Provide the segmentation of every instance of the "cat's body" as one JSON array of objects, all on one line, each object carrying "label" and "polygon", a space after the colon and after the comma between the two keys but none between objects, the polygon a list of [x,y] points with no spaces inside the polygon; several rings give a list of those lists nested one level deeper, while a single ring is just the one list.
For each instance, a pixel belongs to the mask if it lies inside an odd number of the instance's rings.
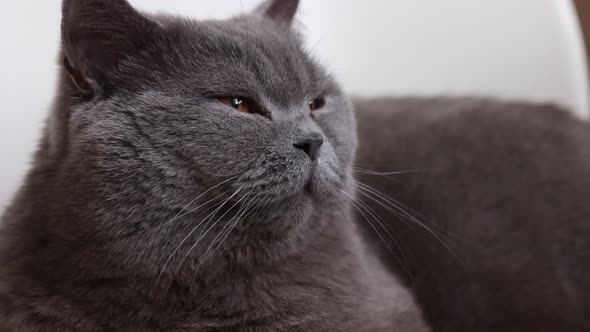
[{"label": "cat's body", "polygon": [[164,16],[144,16],[123,0],[65,0],[63,10],[63,45],[57,101],[51,113],[31,171],[21,191],[3,217],[0,244],[0,331],[340,331],[345,332],[428,331],[410,294],[363,245],[353,222],[351,199],[354,195],[352,168],[357,144],[355,119],[349,101],[329,75],[303,52],[298,35],[289,28],[299,2],[292,0],[269,1],[252,13],[227,20],[202,22]]},{"label": "cat's body", "polygon": [[[590,331],[590,125],[553,106],[502,102],[478,99],[449,98],[419,99],[360,100],[355,104],[359,118],[360,146],[358,160],[360,181],[399,202],[398,218],[380,204],[366,196],[378,197],[368,186],[359,195],[380,216],[385,217],[398,240],[401,251],[396,253],[404,264],[393,268],[407,278],[434,329],[440,331]],[[415,224],[423,222],[434,234]],[[396,172],[378,176],[370,172]]]},{"label": "cat's body", "polygon": [[[420,332],[429,330],[416,303],[401,281],[407,268],[412,278],[410,285],[436,331],[574,331],[587,329],[588,308],[588,204],[580,199],[590,197],[590,163],[587,150],[588,125],[554,110],[530,106],[466,100],[388,100],[357,103],[361,132],[359,179],[421,212],[396,211],[422,220],[441,235],[433,236],[403,223],[365,195],[380,195],[359,184],[359,201],[355,201],[354,163],[358,138],[352,105],[332,78],[303,51],[297,34],[290,28],[298,0],[268,1],[255,12],[223,21],[198,22],[169,16],[143,16],[123,0],[64,0],[63,39],[58,95],[28,178],[2,220],[0,242],[0,331],[225,331]],[[357,221],[383,218],[384,226],[395,230],[391,235],[376,227],[382,238],[360,236],[352,207],[363,210]],[[375,255],[373,245],[399,237],[403,266],[388,263],[394,258]],[[366,172],[414,169],[392,180]],[[449,244],[450,251],[435,238],[439,236]]]}]

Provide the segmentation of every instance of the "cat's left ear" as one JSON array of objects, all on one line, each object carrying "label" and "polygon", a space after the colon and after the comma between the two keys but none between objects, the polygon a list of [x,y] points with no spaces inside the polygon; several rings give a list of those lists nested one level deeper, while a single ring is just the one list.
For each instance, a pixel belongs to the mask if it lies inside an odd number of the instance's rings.
[{"label": "cat's left ear", "polygon": [[121,63],[141,54],[143,50],[154,44],[161,32],[158,24],[140,13],[129,4],[127,0],[63,0],[62,11],[62,39],[64,59],[63,64],[75,87],[85,95],[100,94],[112,89],[119,83],[119,69]]},{"label": "cat's left ear", "polygon": [[296,15],[299,4],[299,0],[266,0],[263,4],[259,5],[255,11],[256,14],[265,17],[269,18],[274,21],[282,25],[291,26],[292,23]]}]

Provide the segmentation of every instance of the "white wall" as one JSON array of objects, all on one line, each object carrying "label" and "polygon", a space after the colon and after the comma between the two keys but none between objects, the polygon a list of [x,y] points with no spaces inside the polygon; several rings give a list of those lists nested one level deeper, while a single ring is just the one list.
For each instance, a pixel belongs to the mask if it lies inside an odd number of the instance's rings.
[{"label": "white wall", "polygon": [[588,110],[588,94],[584,52],[574,8],[569,0],[471,0],[429,1],[393,0],[351,1],[323,0],[317,2],[321,10],[309,11],[311,22],[322,22],[313,33],[314,38],[321,34],[323,38],[317,49],[341,76],[349,90],[365,94],[430,94],[437,93],[494,95],[510,98],[522,98],[557,101],[582,113]]},{"label": "white wall", "polygon": [[[355,94],[383,95],[388,94],[474,94],[559,102],[583,114],[588,110],[586,66],[580,34],[570,0],[459,0],[445,1],[423,0],[367,0],[361,1],[327,0],[302,0],[303,4],[300,19],[308,36],[310,50],[335,72],[349,91]],[[26,170],[45,114],[54,91],[61,0],[0,0],[0,38],[1,42],[0,71],[0,209],[7,203]],[[199,17],[220,17],[252,8],[257,0],[130,0],[139,8],[147,10],[161,10]]]}]

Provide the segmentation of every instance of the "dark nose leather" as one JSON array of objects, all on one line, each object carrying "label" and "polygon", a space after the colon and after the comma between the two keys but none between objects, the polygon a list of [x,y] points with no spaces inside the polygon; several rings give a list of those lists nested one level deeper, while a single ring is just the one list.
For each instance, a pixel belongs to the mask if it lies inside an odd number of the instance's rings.
[{"label": "dark nose leather", "polygon": [[294,144],[294,147],[306,153],[312,161],[316,161],[319,155],[320,149],[324,142],[323,136],[319,133],[311,133]]}]

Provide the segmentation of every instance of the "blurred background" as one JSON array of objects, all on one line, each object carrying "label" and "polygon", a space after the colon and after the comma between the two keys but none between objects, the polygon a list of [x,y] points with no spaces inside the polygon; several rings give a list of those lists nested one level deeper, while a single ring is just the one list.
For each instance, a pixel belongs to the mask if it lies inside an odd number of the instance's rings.
[{"label": "blurred background", "polygon": [[[355,95],[475,95],[558,103],[582,116],[590,115],[587,59],[584,44],[584,27],[590,19],[589,1],[578,1],[579,15],[574,0],[496,0],[492,1],[456,0],[449,1],[381,0],[348,1],[336,0],[302,0],[298,26],[308,39],[308,49],[340,79],[347,91]],[[2,54],[0,64],[0,152],[2,164],[0,171],[0,210],[6,206],[26,172],[46,114],[52,100],[57,67],[56,56],[59,44],[60,0],[0,0],[0,35],[2,42]],[[220,18],[249,11],[260,1],[254,0],[129,0],[138,8],[150,12],[161,11],[203,18]]]}]

